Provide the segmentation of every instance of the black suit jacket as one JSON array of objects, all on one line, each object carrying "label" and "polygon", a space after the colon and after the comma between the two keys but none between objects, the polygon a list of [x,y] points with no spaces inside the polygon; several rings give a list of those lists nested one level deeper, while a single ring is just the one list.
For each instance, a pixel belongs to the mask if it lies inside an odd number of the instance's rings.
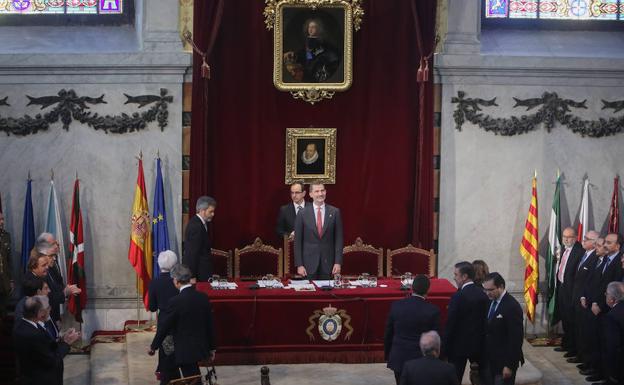
[{"label": "black suit jacket", "polygon": [[575,309],[579,310],[583,310],[579,299],[585,295],[585,289],[586,285],[589,280],[595,269],[598,258],[597,258],[595,250],[592,250],[589,256],[581,265],[580,261],[579,263],[573,284],[572,297],[573,304]]},{"label": "black suit jacket", "polygon": [[49,335],[44,331],[35,327],[23,319],[16,320],[18,324],[13,332],[15,347],[20,367],[20,384],[25,385],[61,385],[63,382],[63,357],[69,352],[69,347],[66,343],[53,341]]},{"label": "black suit jacket", "polygon": [[322,233],[320,237],[316,227],[316,213],[314,204],[307,204],[301,213],[297,215],[295,223],[295,239],[294,244],[295,266],[304,266],[308,274],[313,274],[320,265],[322,274],[326,275],[330,275],[334,264],[342,264],[343,248],[343,232],[342,221],[339,209],[331,205],[325,204],[325,212]]},{"label": "black suit jacket", "polygon": [[477,357],[482,355],[486,319],[482,316],[488,312],[489,300],[482,288],[474,284],[470,284],[459,290],[451,297],[448,307],[448,314],[442,346],[446,356],[451,358],[456,357]]},{"label": "black suit jacket", "polygon": [[419,345],[421,333],[433,330],[439,331],[440,315],[440,311],[438,307],[427,302],[420,297],[414,296],[396,301],[392,304],[390,312],[387,320],[384,338],[384,354],[387,361],[387,367],[396,372],[401,372],[404,362],[422,357]]},{"label": "black suit jacket", "polygon": [[[276,232],[281,240],[284,236],[289,236],[294,230],[295,226],[296,212],[294,204],[291,201],[291,203],[281,206],[278,214],[276,228]],[[310,205],[306,201],[306,205]]]},{"label": "black suit jacket", "polygon": [[65,292],[64,294],[65,285],[59,272],[53,268],[48,271],[48,273],[46,276],[46,281],[48,284],[50,291],[49,296],[49,300],[51,309],[50,314],[51,318],[55,321],[60,321],[60,308],[61,304],[65,303]]},{"label": "black suit jacket", "polygon": [[558,283],[558,290],[563,291],[563,294],[568,303],[564,304],[570,306],[572,303],[573,290],[575,278],[577,271],[578,265],[585,252],[582,246],[579,242],[575,242],[569,254],[567,262],[565,266],[564,275],[564,283]]},{"label": "black suit jacket", "polygon": [[[211,247],[211,242],[208,233],[201,220],[197,215],[193,215],[188,222],[185,233],[184,244],[183,263],[189,267],[194,277],[199,281],[207,281],[212,275],[213,270],[212,266]],[[206,225],[209,226],[208,222]]]},{"label": "black suit jacket", "polygon": [[214,336],[212,311],[209,299],[204,293],[196,291],[194,287],[190,286],[181,291],[178,295],[171,298],[168,303],[167,309],[164,313],[159,327],[151,345],[151,350],[156,350],[160,347],[163,340],[169,334],[173,335],[176,363],[180,365],[189,364],[194,364],[199,361],[208,358],[211,350],[215,350],[216,345]]},{"label": "black suit jacket", "polygon": [[173,297],[179,294],[178,290],[175,286],[169,272],[161,272],[158,278],[150,282],[148,293],[148,307],[151,312],[157,312],[155,311],[163,312],[167,309],[168,301]]},{"label": "black suit jacket", "polygon": [[619,380],[619,382],[611,380],[614,383],[624,384],[624,371],[623,367],[624,359],[624,301],[619,301],[607,314],[605,318],[606,349],[607,367],[609,377]]},{"label": "black suit jacket", "polygon": [[[504,367],[516,370],[521,362],[524,362],[522,350],[523,338],[523,312],[517,300],[508,293],[505,293],[492,317],[487,321],[486,328],[486,333],[485,358],[493,376],[501,374]],[[485,316],[486,317],[489,311],[489,306]]]},{"label": "black suit jacket", "polygon": [[[623,271],[621,262],[622,252],[619,252],[612,260],[600,276],[600,279],[594,282],[592,302],[596,302],[600,307],[602,315],[610,311],[610,307],[606,303],[606,298],[604,294],[609,283],[615,281],[621,281],[624,273]],[[603,258],[607,259],[608,255]]]},{"label": "black suit jacket", "polygon": [[404,365],[400,381],[400,385],[459,385],[454,366],[448,363],[432,357],[423,357],[416,359],[407,361]]}]

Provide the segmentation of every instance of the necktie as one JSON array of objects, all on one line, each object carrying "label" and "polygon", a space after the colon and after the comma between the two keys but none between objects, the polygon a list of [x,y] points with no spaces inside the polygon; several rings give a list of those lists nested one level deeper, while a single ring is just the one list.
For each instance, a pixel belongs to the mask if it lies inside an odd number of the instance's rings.
[{"label": "necktie", "polygon": [[583,257],[579,263],[577,269],[578,272],[580,270],[582,265],[584,264],[587,259],[589,255],[589,252],[585,252],[584,256]]},{"label": "necktie", "polygon": [[492,301],[488,314],[488,320],[492,318],[496,309],[497,303],[497,301],[493,300],[495,301]]},{"label": "necktie", "polygon": [[58,334],[57,333],[56,328],[53,324],[53,322],[46,322],[45,325],[46,332],[55,340],[56,340]]},{"label": "necktie", "polygon": [[562,284],[564,281],[564,274],[566,265],[571,249],[567,247],[563,254],[559,267],[558,274],[558,279]]},{"label": "necktie", "polygon": [[317,216],[316,221],[317,231],[320,237],[322,234],[322,216],[321,207],[318,207]]},{"label": "necktie", "polygon": [[603,266],[604,268],[604,263],[606,259],[607,258],[604,257],[600,258],[596,266],[597,271],[599,268],[602,271]]},{"label": "necktie", "polygon": [[296,209],[296,213],[298,214],[303,207],[300,205],[298,205]]},{"label": "necktie", "polygon": [[[611,259],[609,257],[605,257],[604,260],[605,261],[604,266],[602,270],[602,273],[603,275],[606,270],[606,268],[610,265]],[[615,259],[614,257],[613,259]]]}]

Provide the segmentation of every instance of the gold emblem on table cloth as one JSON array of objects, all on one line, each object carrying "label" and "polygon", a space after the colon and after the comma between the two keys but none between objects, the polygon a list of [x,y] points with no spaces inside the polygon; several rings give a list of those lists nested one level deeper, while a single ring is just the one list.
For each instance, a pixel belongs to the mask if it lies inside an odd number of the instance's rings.
[{"label": "gold emblem on table cloth", "polygon": [[344,337],[345,341],[349,340],[353,332],[353,329],[350,324],[351,318],[343,308],[339,310],[331,305],[320,310],[315,310],[308,320],[310,326],[306,329],[306,333],[313,342],[315,338],[312,332],[315,326],[315,322],[318,318],[318,332],[323,339],[327,341],[335,341],[341,334],[344,318],[344,326],[347,331]]}]

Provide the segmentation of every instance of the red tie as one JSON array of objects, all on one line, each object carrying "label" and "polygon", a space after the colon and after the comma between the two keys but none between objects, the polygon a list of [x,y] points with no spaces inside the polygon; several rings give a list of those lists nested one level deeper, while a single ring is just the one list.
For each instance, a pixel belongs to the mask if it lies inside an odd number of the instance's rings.
[{"label": "red tie", "polygon": [[318,207],[316,222],[317,230],[320,238],[321,235],[322,237],[322,218],[321,207]]}]

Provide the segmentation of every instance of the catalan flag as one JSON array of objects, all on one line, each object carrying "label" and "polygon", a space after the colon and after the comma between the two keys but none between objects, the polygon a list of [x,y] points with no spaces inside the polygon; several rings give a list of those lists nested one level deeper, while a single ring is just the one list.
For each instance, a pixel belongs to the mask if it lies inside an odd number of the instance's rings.
[{"label": "catalan flag", "polygon": [[537,288],[538,282],[538,208],[537,196],[536,176],[534,176],[532,183],[532,195],[524,232],[520,248],[520,252],[525,261],[525,267],[524,294],[527,310],[527,316],[530,321],[534,322],[536,309],[538,298]]},{"label": "catalan flag", "polygon": [[139,295],[143,296],[143,300],[146,310],[148,307],[148,289],[152,276],[152,266],[153,262],[151,232],[151,222],[150,218],[143,170],[142,159],[139,158],[137,183],[134,198],[131,221],[131,235],[128,258],[135,270],[137,275],[137,288]]}]

